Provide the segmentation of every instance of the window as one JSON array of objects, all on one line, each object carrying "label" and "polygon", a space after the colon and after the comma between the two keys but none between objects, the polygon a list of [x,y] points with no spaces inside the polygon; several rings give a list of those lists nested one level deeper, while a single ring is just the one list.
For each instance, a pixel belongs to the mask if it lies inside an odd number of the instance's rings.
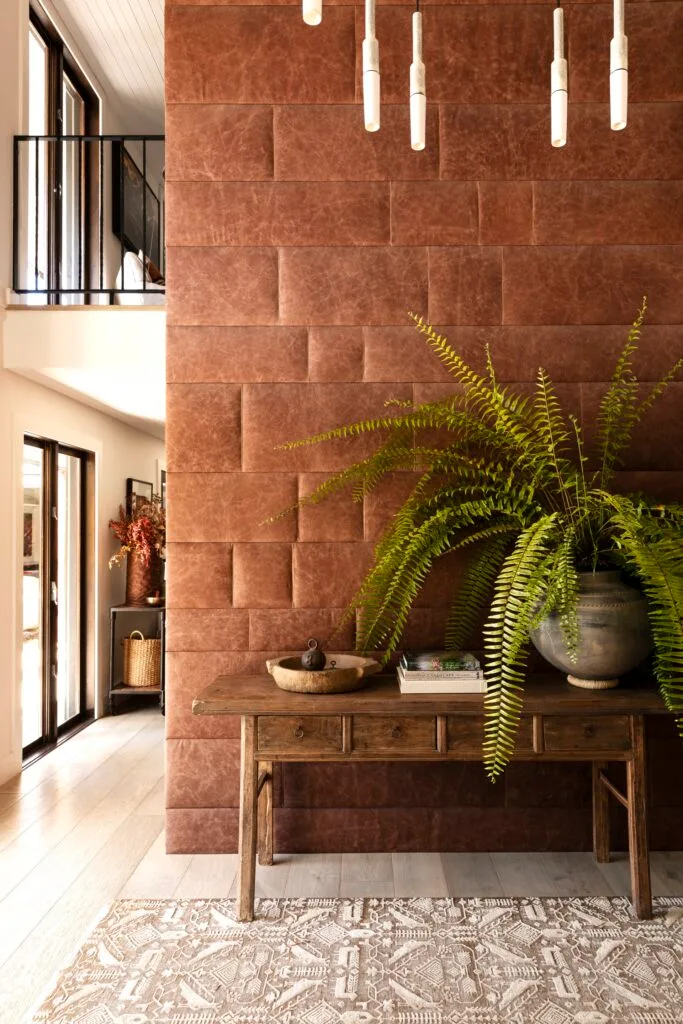
[{"label": "window", "polygon": [[[29,193],[33,193],[36,201],[27,203],[27,238],[34,243],[28,246],[28,261],[26,279],[36,291],[47,288],[48,273],[47,240],[47,163],[42,144],[36,143],[29,146],[27,153]],[[49,134],[48,101],[48,69],[49,53],[47,44],[32,22],[29,34],[29,107],[28,130],[30,135],[43,136]],[[41,296],[31,296],[30,300],[36,301]]]},{"label": "window", "polygon": [[31,297],[35,301],[69,304],[85,300],[81,293],[89,284],[89,198],[97,194],[93,179],[97,171],[91,144],[80,138],[99,132],[99,104],[95,94],[52,24],[38,7],[31,9],[29,36],[29,134],[34,137],[29,143],[26,164],[28,199],[26,204],[25,227],[27,232],[25,278],[28,286],[44,294]]}]

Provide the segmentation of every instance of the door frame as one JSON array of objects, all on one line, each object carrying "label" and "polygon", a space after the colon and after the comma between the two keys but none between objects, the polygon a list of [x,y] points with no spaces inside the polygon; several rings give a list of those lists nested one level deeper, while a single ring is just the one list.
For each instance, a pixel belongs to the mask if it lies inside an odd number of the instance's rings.
[{"label": "door frame", "polygon": [[[42,451],[43,459],[41,582],[42,662],[42,737],[22,749],[23,762],[54,748],[63,737],[80,728],[92,718],[94,713],[87,705],[89,634],[89,574],[90,570],[89,541],[92,497],[90,483],[92,477],[90,466],[93,459],[92,453],[46,438],[26,433],[23,437],[23,444],[32,446]],[[79,527],[79,614],[80,620],[79,653],[80,673],[79,712],[65,723],[58,725],[57,693],[57,665],[58,605],[55,599],[58,577],[58,533],[57,502],[58,458],[61,453],[80,459]]]}]

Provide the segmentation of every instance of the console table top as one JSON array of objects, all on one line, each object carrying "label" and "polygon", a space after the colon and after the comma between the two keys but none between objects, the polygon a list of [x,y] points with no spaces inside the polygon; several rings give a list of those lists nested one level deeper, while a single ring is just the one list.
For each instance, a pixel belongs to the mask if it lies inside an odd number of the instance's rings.
[{"label": "console table top", "polygon": [[[200,692],[193,702],[193,713],[199,715],[222,714],[247,715],[304,715],[369,713],[401,715],[406,714],[427,714],[482,715],[484,694],[401,694],[394,675],[379,675],[370,678],[364,688],[350,693],[317,695],[296,693],[280,690],[268,674],[255,675],[222,675]],[[590,691],[571,686],[560,673],[530,676],[525,684],[524,713],[554,715],[591,714],[668,714],[667,710],[653,683],[649,687],[645,679],[607,691]]]}]

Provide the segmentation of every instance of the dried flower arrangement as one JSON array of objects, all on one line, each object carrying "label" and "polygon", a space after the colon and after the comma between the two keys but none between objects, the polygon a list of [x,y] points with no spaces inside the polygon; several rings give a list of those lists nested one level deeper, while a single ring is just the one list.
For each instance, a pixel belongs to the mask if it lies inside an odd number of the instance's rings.
[{"label": "dried flower arrangement", "polygon": [[122,547],[110,558],[109,568],[122,564],[128,554],[135,553],[146,568],[151,565],[155,553],[160,559],[165,557],[166,516],[160,495],[153,495],[151,501],[138,502],[131,511],[127,511],[122,504],[119,508],[119,518],[110,520],[109,525]]}]

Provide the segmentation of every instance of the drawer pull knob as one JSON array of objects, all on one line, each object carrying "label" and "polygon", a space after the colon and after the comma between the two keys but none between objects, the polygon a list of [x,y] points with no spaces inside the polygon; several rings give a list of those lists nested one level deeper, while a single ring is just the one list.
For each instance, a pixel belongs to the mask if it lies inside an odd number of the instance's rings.
[{"label": "drawer pull knob", "polygon": [[294,730],[294,734],[295,738],[300,739],[304,738],[304,729],[300,726],[296,726],[298,727]]},{"label": "drawer pull knob", "polygon": [[401,727],[397,725],[392,728],[392,733],[391,731],[392,738],[396,739],[400,738],[401,734]]}]

